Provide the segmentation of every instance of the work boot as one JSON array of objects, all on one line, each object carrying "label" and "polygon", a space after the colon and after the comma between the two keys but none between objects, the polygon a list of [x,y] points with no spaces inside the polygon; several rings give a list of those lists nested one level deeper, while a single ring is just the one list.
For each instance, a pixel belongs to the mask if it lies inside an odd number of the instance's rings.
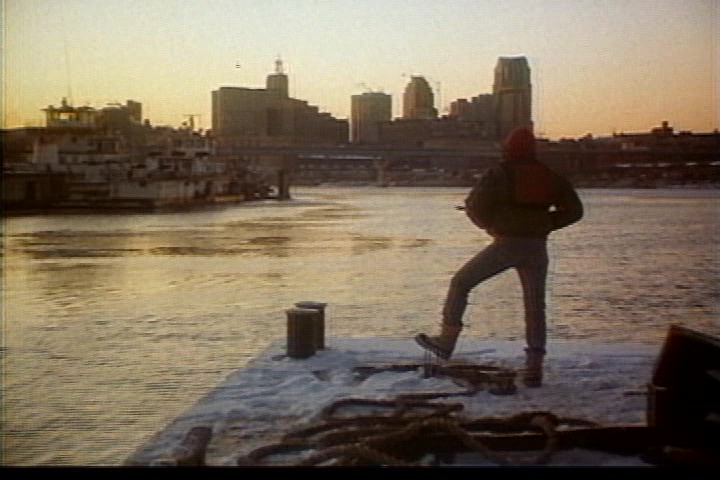
[{"label": "work boot", "polygon": [[525,386],[531,388],[541,387],[543,379],[543,365],[545,353],[545,349],[540,349],[526,348],[526,361],[522,379]]},{"label": "work boot", "polygon": [[444,360],[448,360],[451,356],[454,350],[459,335],[462,329],[462,325],[449,325],[442,322],[440,335],[435,336],[431,336],[421,333],[415,336],[415,340],[420,346],[436,355]]}]

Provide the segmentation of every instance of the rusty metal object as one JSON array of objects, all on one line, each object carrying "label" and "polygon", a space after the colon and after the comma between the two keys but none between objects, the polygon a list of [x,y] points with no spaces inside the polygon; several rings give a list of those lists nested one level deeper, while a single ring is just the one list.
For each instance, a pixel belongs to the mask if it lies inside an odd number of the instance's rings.
[{"label": "rusty metal object", "polygon": [[295,308],[286,310],[287,324],[287,345],[286,349],[288,357],[296,359],[304,359],[309,357],[315,355],[317,349],[316,326],[321,314],[317,309]]},{"label": "rusty metal object", "polygon": [[648,385],[647,424],[657,429],[666,445],[683,449],[692,448],[704,449],[711,448],[720,456],[720,378],[720,339],[679,325],[672,325],[669,329],[667,336],[654,370],[652,381]]},{"label": "rusty metal object", "polygon": [[316,310],[319,313],[315,319],[313,339],[315,339],[315,346],[316,350],[322,350],[326,348],[325,341],[325,310],[327,306],[327,303],[314,301],[303,301],[295,303],[295,307],[299,308]]}]

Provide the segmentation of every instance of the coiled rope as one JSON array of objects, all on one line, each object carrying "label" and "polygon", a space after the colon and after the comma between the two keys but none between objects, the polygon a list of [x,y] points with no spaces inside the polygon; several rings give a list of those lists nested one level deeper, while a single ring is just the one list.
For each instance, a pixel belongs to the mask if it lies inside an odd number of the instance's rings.
[{"label": "coiled rope", "polygon": [[[408,459],[408,446],[428,436],[437,436],[444,434],[456,439],[469,451],[478,453],[497,465],[546,465],[558,448],[557,426],[562,425],[581,425],[596,426],[593,422],[576,419],[561,419],[549,412],[523,412],[507,418],[479,418],[463,421],[446,413],[441,416],[422,417],[414,416],[401,418],[388,415],[382,419],[378,416],[360,418],[335,419],[323,425],[292,432],[286,435],[281,442],[258,448],[238,460],[238,465],[263,465],[266,458],[275,455],[293,452],[306,452],[306,456],[288,466],[319,466],[332,461],[334,466],[345,465],[423,466]],[[474,437],[468,430],[479,428],[504,432],[542,432],[545,437],[544,448],[532,455],[502,452],[490,448]],[[448,407],[445,412],[453,409]]]},{"label": "coiled rope", "polygon": [[[338,400],[320,410],[320,423],[294,430],[284,435],[280,442],[260,447],[237,460],[238,465],[263,465],[267,457],[292,453],[301,456],[288,466],[356,465],[422,466],[405,457],[418,455],[407,452],[414,441],[420,444],[422,439],[444,434],[454,438],[469,451],[478,453],[497,465],[540,465],[548,462],[558,446],[557,428],[560,424],[595,426],[595,424],[581,419],[561,419],[549,412],[541,411],[525,412],[506,418],[487,417],[462,420],[454,416],[465,407],[462,403],[429,402],[428,399],[461,395],[473,395],[488,385],[494,394],[515,393],[515,372],[497,367],[467,364],[440,364],[436,365],[397,364],[357,367],[354,372],[362,378],[383,371],[412,371],[424,367],[426,375],[446,375],[466,387],[463,391],[441,392],[418,392],[399,395],[392,399],[347,398]],[[545,438],[544,448],[532,456],[504,453],[491,449],[472,435],[468,430],[504,432],[542,432]],[[339,411],[345,408],[359,406],[391,408],[390,414],[340,415]]]}]

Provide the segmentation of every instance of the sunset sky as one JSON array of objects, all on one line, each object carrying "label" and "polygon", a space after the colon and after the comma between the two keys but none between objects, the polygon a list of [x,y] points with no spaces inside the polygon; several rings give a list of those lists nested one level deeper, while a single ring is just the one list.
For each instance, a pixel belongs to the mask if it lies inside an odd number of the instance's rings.
[{"label": "sunset sky", "polygon": [[552,138],[646,131],[666,120],[678,130],[710,131],[720,126],[720,0],[267,0],[3,0],[3,127],[44,124],[43,108],[69,96],[74,105],[102,106],[131,99],[143,103],[143,116],[156,125],[179,125],[191,114],[199,114],[199,127],[211,128],[210,92],[223,85],[262,88],[279,54],[284,62],[292,97],[302,99],[339,118],[349,118],[351,95],[379,89],[393,96],[393,116],[400,116],[402,94],[410,74],[426,76],[435,91],[436,105],[444,112],[451,101],[492,92],[493,70],[499,56],[525,55],[531,64],[533,87],[533,117],[538,132]]}]

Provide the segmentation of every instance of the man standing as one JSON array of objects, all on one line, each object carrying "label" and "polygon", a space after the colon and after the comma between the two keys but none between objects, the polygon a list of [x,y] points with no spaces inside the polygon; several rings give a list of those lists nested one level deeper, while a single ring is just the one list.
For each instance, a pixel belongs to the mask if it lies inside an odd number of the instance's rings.
[{"label": "man standing", "polygon": [[473,223],[493,237],[493,242],[468,261],[452,278],[443,309],[440,335],[430,336],[423,333],[416,335],[415,340],[420,346],[446,360],[451,357],[463,325],[462,320],[470,291],[480,283],[510,268],[515,268],[522,284],[525,314],[526,352],[526,366],[523,377],[526,387],[541,387],[546,340],[545,297],[548,265],[547,238],[550,233],[579,221],[583,215],[583,206],[575,190],[569,181],[537,160],[535,137],[529,128],[519,128],[510,133],[503,144],[503,161],[485,172],[471,191],[465,201],[465,211]]}]

